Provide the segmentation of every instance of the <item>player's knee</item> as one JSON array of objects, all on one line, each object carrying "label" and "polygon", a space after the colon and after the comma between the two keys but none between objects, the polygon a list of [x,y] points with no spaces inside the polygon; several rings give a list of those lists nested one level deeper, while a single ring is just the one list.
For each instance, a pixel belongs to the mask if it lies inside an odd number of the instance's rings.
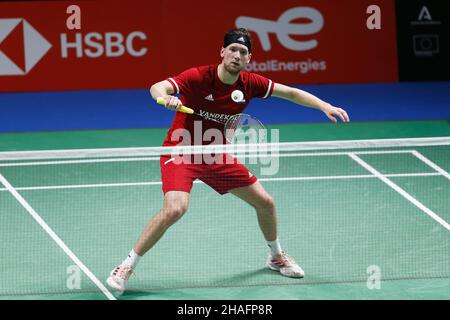
[{"label": "player's knee", "polygon": [[165,220],[166,223],[170,225],[172,224],[182,217],[187,210],[187,205],[181,204],[174,204],[169,207],[165,208],[164,212],[165,212],[164,216]]},{"label": "player's knee", "polygon": [[266,195],[260,199],[259,200],[256,205],[257,208],[260,209],[264,209],[269,211],[273,211],[274,207],[275,209],[275,204],[273,199],[270,195]]}]

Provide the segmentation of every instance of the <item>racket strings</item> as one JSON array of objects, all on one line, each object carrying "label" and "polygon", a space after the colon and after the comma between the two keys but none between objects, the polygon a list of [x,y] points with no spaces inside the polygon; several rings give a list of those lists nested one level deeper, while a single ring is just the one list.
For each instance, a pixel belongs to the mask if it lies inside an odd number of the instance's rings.
[{"label": "racket strings", "polygon": [[234,130],[236,130],[239,126],[240,128],[241,116],[243,115],[239,114],[231,117],[225,122],[225,129]]},{"label": "racket strings", "polygon": [[260,121],[253,117],[249,115],[245,114],[237,114],[229,119],[226,123],[224,127],[227,141],[231,143],[237,139],[245,140],[249,139],[256,142],[264,142],[266,138],[265,128]]}]

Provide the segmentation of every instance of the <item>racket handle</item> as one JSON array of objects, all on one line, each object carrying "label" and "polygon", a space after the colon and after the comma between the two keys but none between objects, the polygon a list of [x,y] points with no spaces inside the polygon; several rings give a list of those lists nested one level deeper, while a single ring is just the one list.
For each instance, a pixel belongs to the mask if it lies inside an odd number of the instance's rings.
[{"label": "racket handle", "polygon": [[[194,113],[194,110],[185,106],[181,106],[176,110],[183,113],[192,114]],[[164,98],[160,97],[157,98],[157,103],[161,105],[165,105],[165,101]]]}]

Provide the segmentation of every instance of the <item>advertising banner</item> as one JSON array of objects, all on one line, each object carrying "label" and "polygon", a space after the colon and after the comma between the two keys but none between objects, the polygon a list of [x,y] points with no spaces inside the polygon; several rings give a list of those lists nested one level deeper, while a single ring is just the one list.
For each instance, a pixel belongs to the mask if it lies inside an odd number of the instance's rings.
[{"label": "advertising banner", "polygon": [[[245,27],[251,32],[254,48],[248,69],[285,84],[389,82],[398,82],[394,2],[390,0],[290,1],[286,0],[272,1],[248,1],[230,0],[219,5],[206,0],[176,1],[117,0],[108,1],[40,1],[0,3],[0,91],[20,91],[147,88],[154,82],[179,73],[192,66],[219,63],[223,36],[227,30],[238,27]],[[80,28],[71,30],[68,23],[73,13],[67,8],[71,5],[78,5]],[[369,28],[370,21],[378,11],[379,28]],[[373,11],[367,9],[374,5],[379,9]]]}]

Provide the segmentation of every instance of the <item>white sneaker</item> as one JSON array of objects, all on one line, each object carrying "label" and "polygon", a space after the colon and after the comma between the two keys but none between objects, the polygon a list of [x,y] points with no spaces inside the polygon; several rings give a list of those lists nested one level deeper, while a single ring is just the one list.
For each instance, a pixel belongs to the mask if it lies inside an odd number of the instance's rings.
[{"label": "white sneaker", "polygon": [[272,257],[270,252],[266,263],[269,269],[280,272],[283,276],[294,278],[304,278],[304,272],[300,266],[298,266],[294,259],[289,256],[283,251],[281,255],[275,258]]},{"label": "white sneaker", "polygon": [[133,274],[133,269],[131,266],[125,265],[119,265],[111,271],[110,276],[106,281],[109,286],[115,290],[120,291],[118,292],[123,292],[128,281],[130,276]]}]

